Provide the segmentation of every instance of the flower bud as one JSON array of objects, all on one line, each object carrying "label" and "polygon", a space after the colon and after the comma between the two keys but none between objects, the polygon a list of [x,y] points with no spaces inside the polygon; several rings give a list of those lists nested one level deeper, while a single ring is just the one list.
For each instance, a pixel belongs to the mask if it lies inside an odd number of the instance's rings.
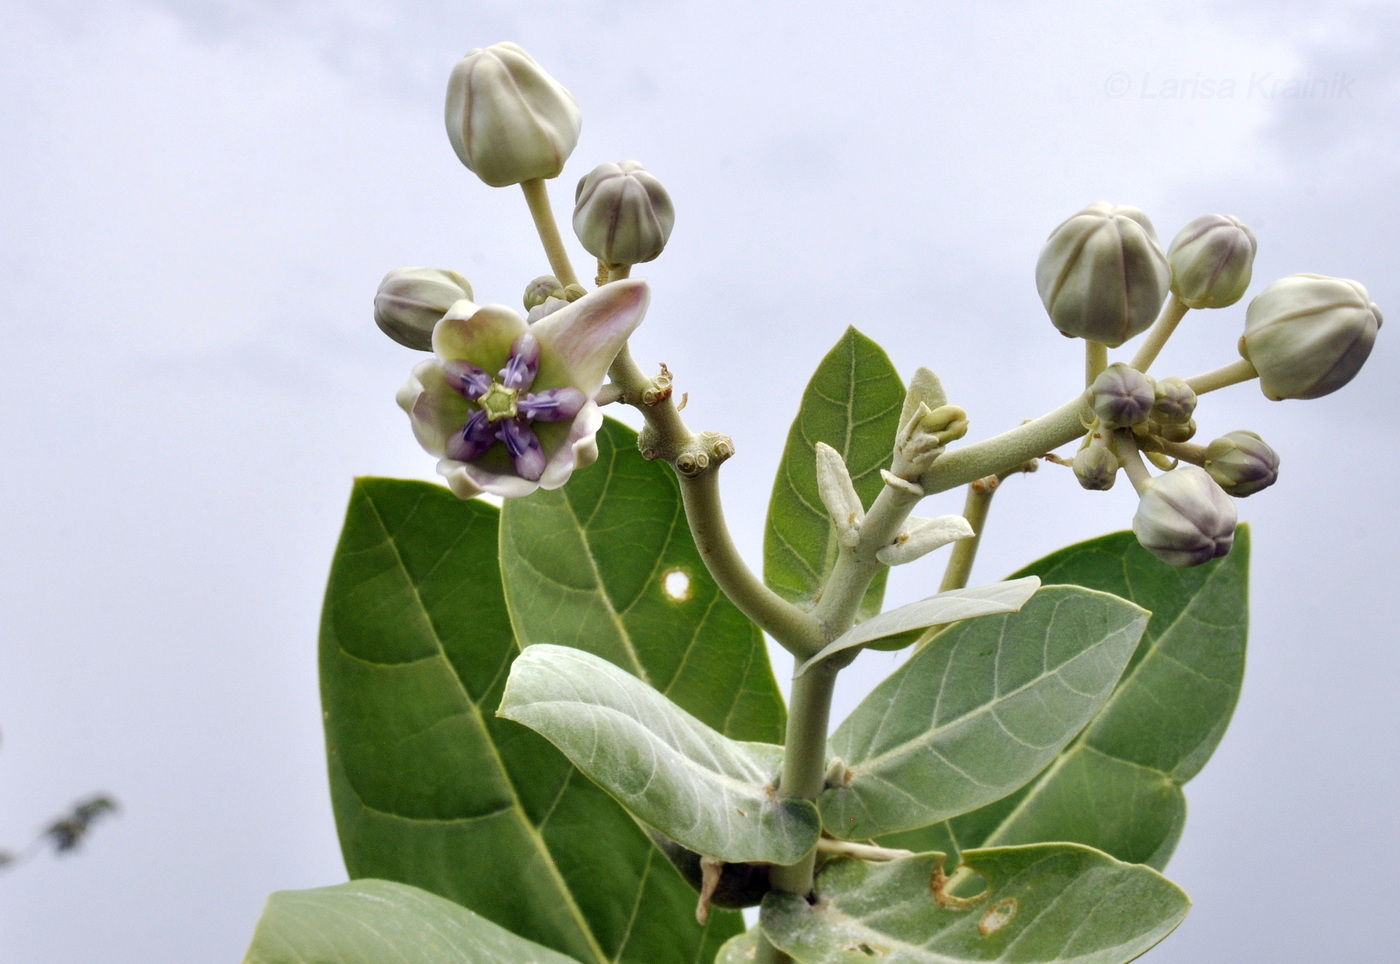
[{"label": "flower bud", "polygon": [[1083,448],[1075,455],[1072,470],[1079,483],[1083,488],[1093,491],[1106,491],[1112,488],[1120,465],[1119,460],[1106,446],[1092,445]]},{"label": "flower bud", "polygon": [[1246,330],[1239,343],[1240,354],[1258,370],[1262,392],[1272,400],[1320,398],[1342,387],[1354,377],[1369,356],[1383,317],[1363,286],[1354,281],[1311,274],[1295,274],[1276,281],[1250,302],[1246,312]]},{"label": "flower bud", "polygon": [[1088,389],[1088,400],[1095,413],[1106,428],[1129,427],[1145,421],[1153,409],[1155,398],[1155,386],[1152,378],[1123,363],[1114,363],[1100,373]]},{"label": "flower bud", "polygon": [[1219,308],[1234,304],[1242,297],[1250,282],[1257,241],[1252,231],[1237,219],[1227,215],[1211,214],[1199,217],[1187,224],[1172,241],[1168,254],[1172,277],[1172,290],[1189,308]]},{"label": "flower bud", "polygon": [[1180,567],[1195,566],[1227,554],[1233,543],[1237,516],[1233,502],[1202,468],[1187,464],[1156,477],[1142,493],[1133,522],[1133,530],[1140,544],[1169,565]]},{"label": "flower bud", "polygon": [[1212,442],[1206,449],[1204,467],[1211,477],[1231,496],[1245,497],[1270,486],[1278,479],[1279,455],[1255,433],[1241,430],[1232,432]]},{"label": "flower bud", "polygon": [[571,94],[540,67],[533,58],[516,44],[505,42],[470,51],[453,69],[448,86],[446,102],[446,127],[453,147],[462,163],[490,186],[504,186],[538,178],[557,177],[576,144],[581,126],[581,115]]},{"label": "flower bud", "polygon": [[542,304],[550,298],[564,299],[564,289],[558,279],[552,275],[542,275],[532,280],[525,289],[523,299],[524,307],[528,311]]},{"label": "flower bud", "polygon": [[1196,435],[1197,425],[1195,418],[1189,418],[1184,422],[1177,422],[1159,423],[1154,425],[1155,435],[1168,442],[1180,443],[1188,441]]},{"label": "flower bud", "polygon": [[1176,376],[1171,376],[1155,381],[1155,396],[1152,409],[1152,418],[1162,424],[1181,424],[1191,419],[1197,404],[1197,395],[1184,380]]},{"label": "flower bud", "polygon": [[629,265],[651,261],[660,255],[666,244],[674,224],[674,210],[669,196],[659,181],[643,169],[638,161],[601,164],[579,181],[577,188],[573,227],[584,248],[606,265]]},{"label": "flower bud", "polygon": [[423,267],[409,267],[392,270],[381,281],[374,300],[374,318],[381,330],[395,341],[410,348],[425,351],[432,351],[432,331],[438,320],[458,301],[473,298],[471,285],[463,276],[452,270]]},{"label": "flower bud", "polygon": [[1171,272],[1149,219],[1140,209],[1097,202],[1058,226],[1051,234],[1039,256],[1036,272],[1037,289],[1054,325],[1064,334],[1115,347],[1151,327],[1169,290]]}]

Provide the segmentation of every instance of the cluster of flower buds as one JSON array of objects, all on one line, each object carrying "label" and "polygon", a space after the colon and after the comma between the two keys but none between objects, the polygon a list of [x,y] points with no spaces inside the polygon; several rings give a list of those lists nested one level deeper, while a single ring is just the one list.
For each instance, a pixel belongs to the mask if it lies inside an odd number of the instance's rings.
[{"label": "cluster of flower buds", "polygon": [[[1163,253],[1149,219],[1138,209],[1097,202],[1055,228],[1037,263],[1036,286],[1056,329],[1100,346],[1115,347],[1152,329],[1132,363],[1090,364],[1091,379],[1084,399],[1089,430],[1071,466],[1084,489],[1108,490],[1121,469],[1128,473],[1141,498],[1133,526],[1142,545],[1173,566],[1196,565],[1225,554],[1231,545],[1236,516],[1231,497],[1245,497],[1270,486],[1277,480],[1279,457],[1256,433],[1235,430],[1205,446],[1194,443],[1198,394],[1257,376],[1268,399],[1313,399],[1339,389],[1354,377],[1369,354],[1383,319],[1363,286],[1353,281],[1307,274],[1290,276],[1270,285],[1248,304],[1239,350],[1243,360],[1186,380],[1175,376],[1155,379],[1145,372],[1188,309],[1228,307],[1240,301],[1250,284],[1257,242],[1253,232],[1234,217],[1212,213],[1186,224]],[[1143,463],[1143,456],[1164,472],[1154,479]]]}]

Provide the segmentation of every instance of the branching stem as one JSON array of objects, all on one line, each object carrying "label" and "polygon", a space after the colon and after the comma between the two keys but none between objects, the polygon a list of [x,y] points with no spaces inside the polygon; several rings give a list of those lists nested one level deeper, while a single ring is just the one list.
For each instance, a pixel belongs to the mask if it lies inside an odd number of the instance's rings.
[{"label": "branching stem", "polygon": [[943,592],[966,587],[985,526],[993,496],[1000,483],[1000,478],[994,475],[969,483],[963,514],[973,530],[973,536],[955,541],[939,590]]},{"label": "branching stem", "polygon": [[1169,338],[1175,330],[1189,308],[1174,292],[1169,298],[1158,318],[1148,332],[1145,340],[1129,363],[1131,367],[1145,374]]}]

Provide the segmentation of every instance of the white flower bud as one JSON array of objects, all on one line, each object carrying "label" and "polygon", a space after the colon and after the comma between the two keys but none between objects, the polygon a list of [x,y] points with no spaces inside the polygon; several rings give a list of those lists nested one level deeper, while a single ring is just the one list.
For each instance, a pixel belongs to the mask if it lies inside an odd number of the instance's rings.
[{"label": "white flower bud", "polygon": [[1120,464],[1119,460],[1106,446],[1092,445],[1083,448],[1075,455],[1072,468],[1074,475],[1083,488],[1093,491],[1107,491],[1113,487]]},{"label": "white flower bud", "polygon": [[1152,378],[1123,363],[1114,363],[1099,374],[1088,389],[1088,400],[1095,413],[1106,428],[1129,427],[1145,421],[1151,412],[1155,401],[1155,384]]},{"label": "white flower bud", "polygon": [[674,225],[674,209],[665,188],[635,160],[600,165],[582,179],[577,186],[573,227],[584,248],[606,265],[630,265],[651,261],[662,253]]},{"label": "white flower bud", "polygon": [[1187,464],[1156,477],[1142,493],[1133,522],[1133,530],[1140,544],[1169,565],[1180,567],[1196,566],[1227,554],[1233,544],[1237,515],[1232,500],[1202,468]]},{"label": "white flower bud", "polygon": [[1197,395],[1184,380],[1176,376],[1170,376],[1156,381],[1155,395],[1152,411],[1152,418],[1162,424],[1177,424],[1184,423],[1192,417],[1198,402]]},{"label": "white flower bud", "polygon": [[556,277],[552,275],[542,275],[532,280],[527,286],[524,292],[523,299],[524,307],[528,311],[542,304],[550,298],[565,299],[564,288]]},{"label": "white flower bud", "polygon": [[1204,467],[1213,479],[1231,496],[1245,497],[1270,486],[1277,480],[1280,456],[1255,433],[1242,430],[1228,433],[1206,447]]},{"label": "white flower bud", "polygon": [[432,351],[431,335],[435,324],[456,302],[473,296],[471,284],[456,271],[425,267],[409,267],[392,270],[381,281],[374,300],[374,318],[381,330],[396,342],[417,350]]},{"label": "white flower bud", "polygon": [[573,96],[516,44],[505,42],[470,51],[453,69],[448,86],[446,102],[446,123],[449,139],[460,160],[488,185],[500,187],[529,180],[557,177],[577,142],[582,118]]},{"label": "white flower bud", "polygon": [[1383,318],[1361,283],[1313,274],[1297,274],[1275,281],[1248,304],[1245,331],[1239,342],[1240,353],[1259,371],[1261,391],[1272,400],[1320,398],[1342,387],[1354,377],[1368,358]]},{"label": "white flower bud", "polygon": [[1039,256],[1036,272],[1037,289],[1054,325],[1064,334],[1115,347],[1151,327],[1169,291],[1171,272],[1150,221],[1140,209],[1097,202],[1058,226],[1051,234]]},{"label": "white flower bud", "polygon": [[1172,290],[1183,303],[1192,309],[1225,307],[1236,303],[1247,289],[1251,279],[1257,241],[1252,231],[1237,219],[1227,215],[1212,214],[1199,217],[1187,224],[1172,241],[1168,253],[1172,276]]}]

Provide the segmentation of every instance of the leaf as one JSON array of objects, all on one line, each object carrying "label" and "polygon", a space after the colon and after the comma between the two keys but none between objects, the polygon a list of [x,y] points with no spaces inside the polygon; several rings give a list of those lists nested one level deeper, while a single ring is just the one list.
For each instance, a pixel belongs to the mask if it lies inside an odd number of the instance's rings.
[{"label": "leaf", "polygon": [[835,653],[857,646],[867,646],[883,650],[895,650],[911,644],[929,627],[999,613],[1013,612],[1020,609],[1040,585],[1039,579],[1031,577],[982,586],[946,591],[923,600],[878,615],[854,627],[830,643],[815,656],[798,667],[793,678],[800,676],[815,663]]},{"label": "leaf", "polygon": [[713,914],[705,931],[692,922],[696,897],[629,815],[544,740],[526,728],[494,716],[515,648],[496,567],[499,511],[480,501],[461,501],[439,485],[365,478],[355,485],[328,586],[321,627],[321,683],[332,797],[341,844],[350,876],[393,879],[446,896],[518,934],[585,962],[690,962],[706,956],[741,925],[736,914]]},{"label": "leaf", "polygon": [[1123,599],[1077,587],[1057,586],[1040,589],[1019,613],[987,617],[954,626],[936,637],[878,686],[831,736],[831,750],[851,770],[848,785],[829,787],[818,800],[826,830],[842,838],[859,839],[920,827],[975,809],[1011,793],[1040,771],[1101,707],[1119,678],[1147,622],[1147,613]]},{"label": "leaf", "polygon": [[[948,889],[936,889],[944,855],[924,854],[880,864],[844,858],[826,865],[816,881],[818,899],[813,905],[796,895],[773,891],[763,901],[760,918],[763,932],[774,945],[802,964],[959,964],[1000,960],[1029,964],[1122,964],[1145,953],[1174,929],[1188,913],[1190,901],[1176,885],[1149,868],[1119,862],[1095,850],[1065,843],[965,852],[964,863],[986,885],[979,897],[947,899]],[[733,940],[721,953],[721,961],[736,948]]]},{"label": "leaf", "polygon": [[[1125,675],[1099,714],[1053,763],[1020,792],[983,810],[960,817],[930,840],[951,838],[967,847],[1063,840],[1094,846],[1124,860],[1164,868],[1180,836],[1187,812],[1182,786],[1204,766],[1225,731],[1237,701],[1243,676],[1247,631],[1247,578],[1250,544],[1248,527],[1240,526],[1230,555],[1197,568],[1177,569],[1162,564],[1137,544],[1132,532],[1122,532],[1067,547],[1027,567],[1019,575],[1037,574],[1048,583],[1071,583],[1117,594],[1152,611],[1152,616]],[[895,845],[924,849],[920,840],[903,836]]]},{"label": "leaf", "polygon": [[[824,441],[842,455],[863,504],[868,507],[884,485],[879,471],[889,466],[900,412],[906,396],[903,383],[882,348],[851,326],[819,365],[805,391],[798,414],[790,430],[769,505],[764,544],[764,577],[768,585],[781,596],[800,605],[811,605],[836,560],[839,543],[817,489],[815,443]],[[887,574],[883,568],[868,590],[860,608],[859,619],[879,613]]]},{"label": "leaf", "polygon": [[530,727],[554,743],[579,768],[640,819],[682,845],[704,855],[730,862],[794,863],[816,846],[821,827],[816,807],[806,800],[780,800],[772,788],[781,770],[782,747],[730,740],[686,713],[661,694],[604,659],[578,649],[536,643],[515,660],[498,713]]},{"label": "leaf", "polygon": [[635,674],[711,727],[738,739],[780,743],[784,736],[785,712],[760,631],[719,591],[700,558],[689,533],[677,484],[669,468],[640,456],[634,431],[609,419],[598,434],[598,464],[575,474],[564,488],[506,502],[502,513],[501,570],[512,625],[522,647],[541,642],[586,649]]},{"label": "leaf", "polygon": [[269,897],[243,964],[461,964],[575,964],[574,960],[522,938],[452,902],[415,887],[381,880],[364,880],[311,890],[275,892]]}]

